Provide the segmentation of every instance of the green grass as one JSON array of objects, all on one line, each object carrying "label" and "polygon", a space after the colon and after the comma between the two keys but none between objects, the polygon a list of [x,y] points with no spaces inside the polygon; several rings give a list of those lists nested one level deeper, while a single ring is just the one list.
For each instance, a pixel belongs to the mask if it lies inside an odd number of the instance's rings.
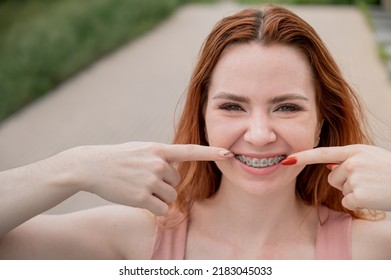
[{"label": "green grass", "polygon": [[377,46],[378,54],[379,57],[381,61],[385,64],[391,59],[389,56],[385,46],[384,45],[379,43]]},{"label": "green grass", "polygon": [[[370,28],[374,31],[375,31],[375,25],[373,21],[373,19],[370,13],[368,4],[364,2],[360,2],[358,6],[367,22]],[[377,42],[377,53],[380,60],[386,65],[391,58],[390,58],[385,46],[385,45],[380,42]]]},{"label": "green grass", "polygon": [[0,120],[4,119],[28,103],[51,90],[57,85],[107,53],[148,31],[168,16],[180,5],[186,2],[195,2],[190,0],[58,0],[24,0],[0,1]]},{"label": "green grass", "polygon": [[357,4],[361,2],[365,2],[369,4],[374,4],[378,2],[378,0],[236,0],[237,2],[242,3],[251,4],[260,3],[281,4],[314,4],[327,5],[331,4],[344,5],[348,5]]}]

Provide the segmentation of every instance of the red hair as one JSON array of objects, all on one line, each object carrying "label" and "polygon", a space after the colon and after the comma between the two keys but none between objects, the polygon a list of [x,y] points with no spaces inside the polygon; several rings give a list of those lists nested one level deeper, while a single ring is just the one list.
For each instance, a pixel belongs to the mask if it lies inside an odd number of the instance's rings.
[{"label": "red hair", "polygon": [[[324,120],[320,136],[319,147],[338,146],[353,144],[370,144],[371,140],[366,131],[364,111],[356,94],[343,77],[340,70],[322,41],[313,28],[299,17],[285,8],[274,6],[269,6],[262,11],[258,9],[247,9],[222,19],[214,28],[204,42],[198,62],[194,69],[188,89],[187,99],[179,122],[174,140],[174,144],[193,144],[208,145],[205,133],[204,108],[205,108],[211,75],[224,49],[233,44],[256,42],[264,46],[276,44],[294,47],[302,53],[311,67],[313,79],[316,90],[316,98],[319,118]],[[177,188],[178,197],[173,206],[188,216],[193,203],[208,198],[218,190],[221,177],[221,173],[214,162],[183,162],[177,166],[182,179]],[[340,191],[330,186],[327,180],[329,172],[323,165],[308,165],[298,176],[296,186],[296,195],[307,204],[314,205],[325,205],[332,209],[349,213],[355,217],[359,217],[361,213],[347,210],[341,205],[342,195]]]}]

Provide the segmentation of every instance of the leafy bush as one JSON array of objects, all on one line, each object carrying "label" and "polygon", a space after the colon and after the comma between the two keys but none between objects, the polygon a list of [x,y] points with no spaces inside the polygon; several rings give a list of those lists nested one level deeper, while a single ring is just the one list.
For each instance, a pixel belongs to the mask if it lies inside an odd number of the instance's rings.
[{"label": "leafy bush", "polygon": [[380,0],[236,0],[237,2],[244,3],[264,3],[285,4],[333,4],[344,5],[348,4],[349,5],[353,4],[357,4],[361,2],[365,2],[367,4],[379,4]]},{"label": "leafy bush", "polygon": [[32,0],[28,1],[18,0],[2,0],[0,4],[0,121],[23,106],[49,90],[101,56],[150,29],[166,17],[180,4],[189,0],[96,0],[92,1],[68,0],[55,1],[49,0]]}]

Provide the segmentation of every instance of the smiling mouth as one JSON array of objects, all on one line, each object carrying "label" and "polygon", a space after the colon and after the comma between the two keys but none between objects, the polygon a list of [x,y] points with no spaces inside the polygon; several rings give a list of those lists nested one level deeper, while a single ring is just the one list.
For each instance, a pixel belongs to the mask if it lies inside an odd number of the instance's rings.
[{"label": "smiling mouth", "polygon": [[279,155],[274,157],[266,158],[255,158],[247,157],[243,155],[235,155],[235,157],[243,163],[249,166],[256,168],[266,168],[275,165],[279,163],[286,158],[287,158],[287,155]]}]

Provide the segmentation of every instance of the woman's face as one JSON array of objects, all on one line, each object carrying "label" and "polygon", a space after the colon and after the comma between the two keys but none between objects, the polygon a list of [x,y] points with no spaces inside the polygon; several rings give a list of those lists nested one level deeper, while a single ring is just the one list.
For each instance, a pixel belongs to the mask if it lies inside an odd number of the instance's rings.
[{"label": "woman's face", "polygon": [[294,188],[296,177],[304,167],[287,167],[280,164],[281,160],[288,155],[317,146],[321,126],[317,114],[317,108],[315,100],[315,89],[312,81],[310,67],[300,52],[294,48],[280,45],[269,46],[265,47],[255,43],[233,45],[225,50],[212,74],[205,114],[207,140],[211,146],[224,147],[235,153],[235,157],[225,161],[215,162],[223,174],[220,188],[226,185],[243,189],[252,194],[260,194],[286,188],[290,186]]}]

